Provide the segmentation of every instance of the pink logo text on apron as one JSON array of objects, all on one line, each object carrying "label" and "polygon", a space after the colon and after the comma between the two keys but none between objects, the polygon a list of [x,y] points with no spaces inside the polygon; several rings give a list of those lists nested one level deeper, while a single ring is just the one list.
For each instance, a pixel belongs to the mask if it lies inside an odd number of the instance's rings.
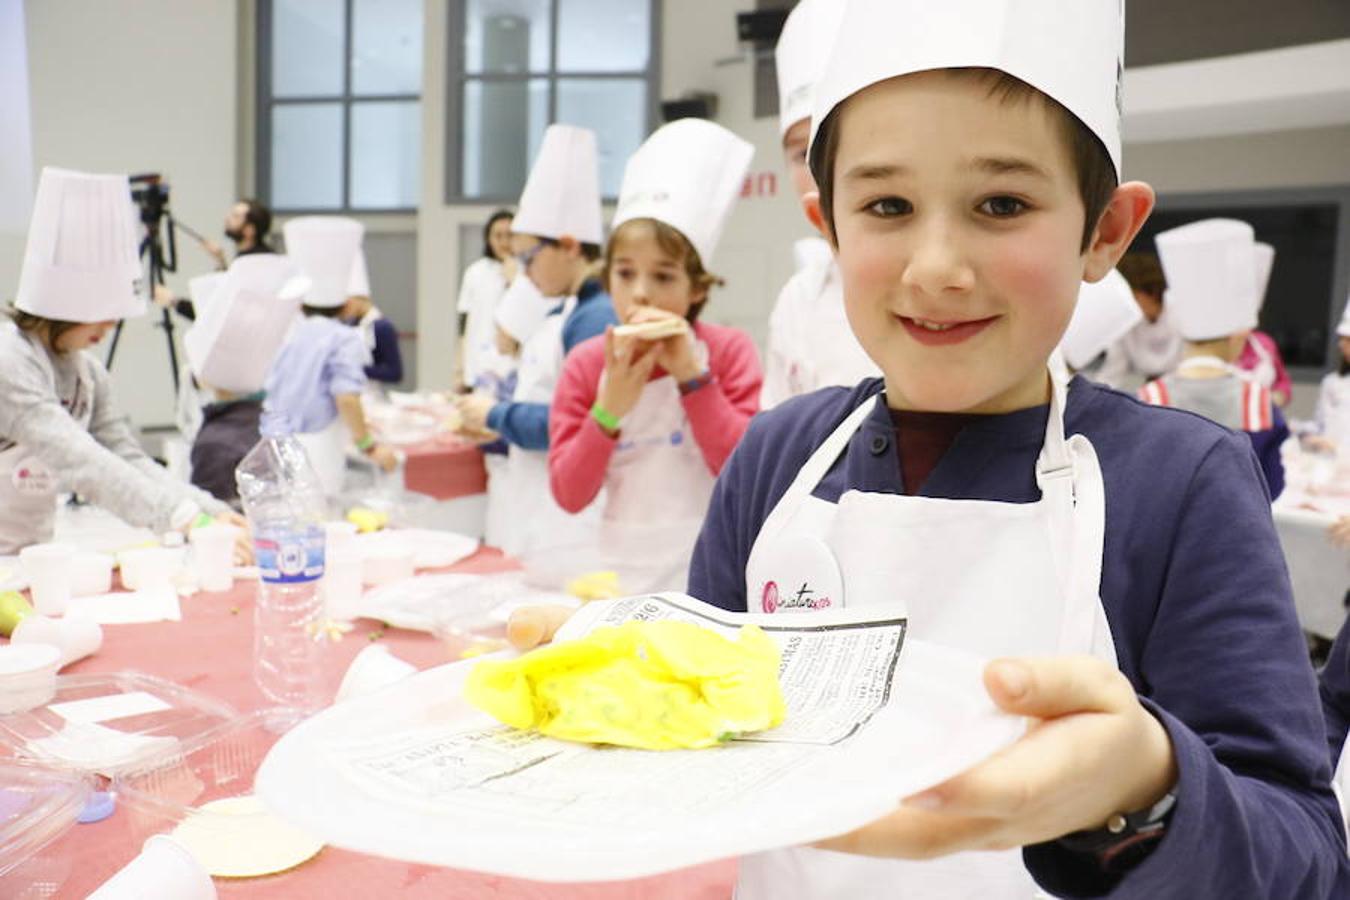
[{"label": "pink logo text on apron", "polygon": [[777,583],[773,581],[766,581],[762,590],[761,605],[765,613],[774,613],[780,610],[819,610],[833,606],[831,598],[824,596],[816,597],[809,584],[804,582],[795,594],[785,596],[781,595]]}]

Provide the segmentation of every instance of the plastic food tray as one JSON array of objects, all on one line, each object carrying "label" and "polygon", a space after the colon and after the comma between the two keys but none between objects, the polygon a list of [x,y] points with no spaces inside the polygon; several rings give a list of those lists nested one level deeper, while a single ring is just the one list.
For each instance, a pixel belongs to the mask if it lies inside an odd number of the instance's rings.
[{"label": "plastic food tray", "polygon": [[0,716],[0,755],[39,762],[45,765],[111,777],[130,771],[143,771],[170,764],[204,735],[237,718],[235,710],[224,702],[153,676],[132,672],[109,674],[58,676],[56,694],[50,702],[34,709]]},{"label": "plastic food tray", "polygon": [[0,762],[0,895],[7,898],[27,896],[34,891],[42,891],[34,896],[47,896],[61,886],[69,872],[69,865],[61,866],[60,861],[44,859],[41,850],[74,825],[94,786],[93,778],[67,770],[55,770],[27,763],[10,760]]}]

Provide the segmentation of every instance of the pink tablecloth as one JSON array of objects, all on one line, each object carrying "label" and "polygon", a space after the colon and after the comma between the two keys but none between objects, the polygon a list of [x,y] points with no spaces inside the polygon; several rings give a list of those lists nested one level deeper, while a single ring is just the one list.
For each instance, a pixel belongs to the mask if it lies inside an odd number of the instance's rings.
[{"label": "pink tablecloth", "polygon": [[[645,898],[728,898],[736,867],[731,860],[669,875],[626,882],[589,885],[549,885],[390,861],[327,847],[318,857],[290,872],[261,879],[217,883],[221,897],[296,898],[451,898]],[[229,594],[199,594],[184,600],[182,622],[105,627],[105,645],[100,653],[66,670],[72,674],[136,670],[164,677],[229,702],[242,713],[265,704],[251,677],[252,619],[256,582],[238,582]],[[70,871],[58,893],[33,895],[80,899],[136,855],[138,836],[123,809],[102,823],[76,826],[42,854],[57,868]],[[391,629],[379,638],[398,656],[422,668],[448,661],[453,650],[428,635]],[[363,619],[335,648],[329,667],[333,683],[379,626]],[[455,567],[453,571],[492,572],[511,566],[497,551],[485,550]]]},{"label": "pink tablecloth", "polygon": [[405,473],[405,486],[409,490],[430,496],[438,500],[447,500],[486,492],[487,476],[481,450],[475,445],[449,435],[441,435],[417,444],[403,446],[398,449],[406,454]]}]

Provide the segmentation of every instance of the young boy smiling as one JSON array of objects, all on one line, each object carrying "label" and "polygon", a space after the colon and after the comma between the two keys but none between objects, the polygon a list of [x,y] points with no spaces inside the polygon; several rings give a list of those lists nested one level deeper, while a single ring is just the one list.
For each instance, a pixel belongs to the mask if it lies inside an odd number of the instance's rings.
[{"label": "young boy smiling", "polygon": [[743,860],[738,897],[1028,897],[1038,888],[1063,896],[1191,897],[1328,897],[1346,889],[1346,864],[1315,693],[1260,475],[1246,439],[1187,413],[1154,409],[1078,378],[1066,386],[1047,375],[1047,361],[1071,317],[1080,282],[1103,278],[1130,244],[1154,204],[1147,184],[1120,181],[1118,101],[1123,26],[1118,0],[949,0],[855,0],[849,4],[832,61],[817,90],[811,160],[823,219],[837,254],[849,323],[884,377],[799,397],[756,419],[721,475],[691,568],[690,593],[724,608],[797,612],[783,597],[907,614],[912,636],[994,657],[985,684],[1001,708],[1039,721],[1021,741],[959,777],[903,802],[890,817],[817,848],[782,850]]}]

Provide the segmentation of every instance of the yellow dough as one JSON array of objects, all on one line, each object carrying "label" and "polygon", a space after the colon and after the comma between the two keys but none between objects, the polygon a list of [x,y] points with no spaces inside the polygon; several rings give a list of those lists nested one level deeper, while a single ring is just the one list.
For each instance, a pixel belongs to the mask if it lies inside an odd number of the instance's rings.
[{"label": "yellow dough", "polygon": [[317,855],[323,844],[268,812],[254,795],[245,795],[213,801],[195,809],[193,814],[172,832],[171,837],[189,851],[211,876],[228,878],[249,878],[273,874],[294,868]]},{"label": "yellow dough", "polygon": [[778,681],[780,655],[776,644],[756,626],[743,626],[734,641],[692,623],[675,621],[630,622],[618,627],[599,628],[583,639],[542,647],[514,660],[480,662],[470,674],[464,692],[469,702],[508,725],[562,739],[648,749],[709,748],[741,734],[773,728],[782,722],[786,709]]},{"label": "yellow dough", "polygon": [[601,571],[587,574],[577,578],[568,583],[566,587],[567,593],[584,602],[607,599],[614,599],[622,596],[618,573],[611,571]]}]

